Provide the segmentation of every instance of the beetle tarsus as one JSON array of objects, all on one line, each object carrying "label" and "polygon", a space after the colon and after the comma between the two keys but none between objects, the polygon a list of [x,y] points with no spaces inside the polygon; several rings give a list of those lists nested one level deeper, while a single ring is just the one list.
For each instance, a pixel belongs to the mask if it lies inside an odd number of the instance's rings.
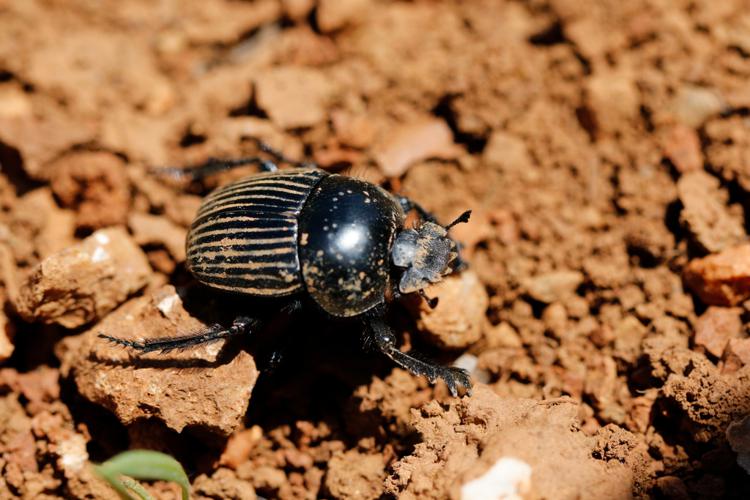
[{"label": "beetle tarsus", "polygon": [[250,332],[250,328],[254,325],[254,321],[249,318],[241,317],[234,320],[233,324],[229,328],[225,328],[218,324],[213,325],[207,329],[198,333],[188,335],[150,339],[146,339],[142,341],[136,341],[115,337],[100,333],[98,336],[116,344],[131,348],[145,354],[146,353],[157,351],[164,353],[176,350],[183,350],[195,347],[199,345],[210,343],[221,339],[248,333]]},{"label": "beetle tarsus", "polygon": [[472,384],[469,374],[466,370],[455,367],[447,367],[417,358],[414,354],[401,352],[397,347],[395,335],[383,321],[378,319],[371,319],[370,326],[374,336],[372,340],[376,347],[398,365],[415,375],[427,377],[432,384],[439,378],[445,382],[451,395],[457,398],[458,394],[458,386],[465,387],[467,395],[471,395]]}]

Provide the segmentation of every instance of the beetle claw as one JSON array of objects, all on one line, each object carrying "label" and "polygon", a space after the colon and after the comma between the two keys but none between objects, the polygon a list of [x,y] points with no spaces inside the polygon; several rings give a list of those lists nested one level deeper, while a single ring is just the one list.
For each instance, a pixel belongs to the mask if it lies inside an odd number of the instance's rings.
[{"label": "beetle claw", "polygon": [[439,377],[443,379],[446,384],[451,395],[454,397],[458,397],[458,387],[459,385],[466,389],[466,394],[470,396],[472,385],[469,373],[465,369],[454,367],[442,367]]}]

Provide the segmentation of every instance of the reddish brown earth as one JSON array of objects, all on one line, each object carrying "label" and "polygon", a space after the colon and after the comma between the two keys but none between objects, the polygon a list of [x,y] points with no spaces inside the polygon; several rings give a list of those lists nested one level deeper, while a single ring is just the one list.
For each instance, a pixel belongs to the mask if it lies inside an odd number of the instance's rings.
[{"label": "reddish brown earth", "polygon": [[[750,244],[748,240],[750,193],[750,11],[746,1],[481,0],[475,1],[276,0],[126,1],[107,4],[64,0],[0,1],[0,354],[0,498],[113,498],[88,466],[129,448],[152,448],[174,454],[190,473],[195,498],[468,498],[477,478],[529,498],[748,498],[750,387]],[[186,186],[149,173],[150,168],[255,153],[257,139],[335,172],[344,171],[417,199],[445,222],[471,207],[471,224],[455,227],[472,269],[427,291],[442,300],[435,311],[408,300],[388,317],[406,345],[473,370],[474,394],[457,399],[360,348],[358,326],[327,324],[315,315],[268,324],[252,340],[213,344],[192,351],[138,358],[97,338],[99,332],[135,339],[174,335],[274,306],[228,299],[195,286],[184,268],[184,234],[205,190],[236,175],[222,175],[203,186]],[[292,349],[273,373],[262,372],[269,353],[284,337]],[[149,484],[158,498],[177,498],[175,485]]]}]

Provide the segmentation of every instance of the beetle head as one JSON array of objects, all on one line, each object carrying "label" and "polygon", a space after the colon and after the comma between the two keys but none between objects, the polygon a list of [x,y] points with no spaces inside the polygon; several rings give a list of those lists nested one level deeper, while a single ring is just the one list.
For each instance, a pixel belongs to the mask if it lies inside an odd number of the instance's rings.
[{"label": "beetle head", "polygon": [[446,275],[453,271],[452,264],[458,255],[458,244],[448,236],[448,230],[456,224],[468,221],[471,211],[466,211],[450,224],[445,227],[433,222],[424,222],[415,228],[406,229],[398,234],[391,250],[391,257],[394,265],[404,269],[399,282],[399,291],[404,294],[418,292],[434,307],[438,301],[426,297],[423,290],[428,285],[439,281]]}]

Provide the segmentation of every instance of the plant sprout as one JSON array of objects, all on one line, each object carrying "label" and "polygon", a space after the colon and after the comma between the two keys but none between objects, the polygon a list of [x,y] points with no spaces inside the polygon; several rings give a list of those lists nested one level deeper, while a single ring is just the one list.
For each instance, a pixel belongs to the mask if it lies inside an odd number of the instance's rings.
[{"label": "plant sprout", "polygon": [[134,500],[131,492],[138,496],[141,500],[152,500],[151,496],[142,485],[134,479],[173,481],[180,485],[182,492],[182,500],[189,500],[190,492],[190,484],[187,476],[179,462],[169,455],[151,450],[131,450],[119,454],[99,465],[95,465],[96,472],[112,486],[124,500]]}]

